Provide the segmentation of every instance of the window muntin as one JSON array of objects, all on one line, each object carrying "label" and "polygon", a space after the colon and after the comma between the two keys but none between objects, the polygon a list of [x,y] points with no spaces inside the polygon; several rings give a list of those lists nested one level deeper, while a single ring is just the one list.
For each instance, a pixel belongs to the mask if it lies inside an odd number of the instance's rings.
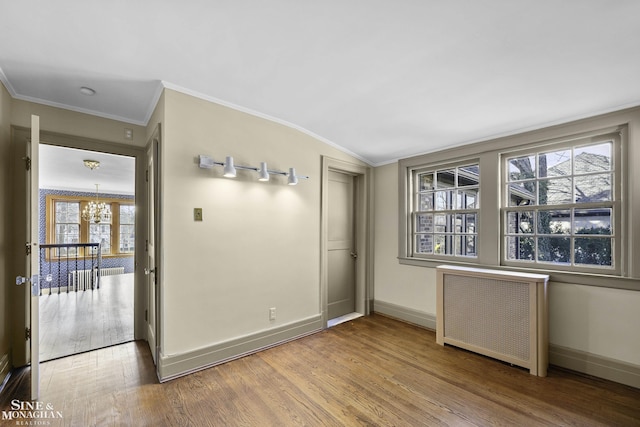
[{"label": "window muntin", "polygon": [[505,236],[505,262],[553,265],[570,267],[616,269],[613,252],[616,238],[614,187],[615,174],[613,157],[614,140],[601,140],[594,143],[572,146],[566,144],[553,149],[505,158],[506,171],[505,194],[503,212]]},{"label": "window muntin", "polygon": [[[81,220],[80,213],[86,204],[93,199],[85,197],[49,194],[45,196],[46,210],[46,243],[102,243],[102,256],[130,256],[134,255],[135,225],[135,214],[129,214],[136,211],[133,200],[110,198],[101,198],[101,201],[105,201],[109,206],[112,213],[112,217],[110,223],[91,224]],[[126,239],[130,239],[128,243],[121,244],[120,221],[120,213],[123,206],[127,222],[124,228],[128,233]],[[125,252],[118,250],[123,246],[129,247],[129,251]],[[62,253],[55,255],[66,256],[65,248],[58,250]],[[68,255],[76,255],[71,248]],[[72,222],[63,222],[69,220],[70,217]]]},{"label": "window muntin", "polygon": [[120,205],[119,216],[119,253],[133,253],[135,249],[135,205]]},{"label": "window muntin", "polygon": [[[103,220],[99,223],[89,223],[89,243],[101,243],[101,252],[103,255],[111,253],[112,227],[112,221],[110,218],[108,222]],[[107,207],[111,210],[111,205],[107,203]]]},{"label": "window muntin", "polygon": [[479,210],[479,163],[463,165],[439,169],[425,169],[413,171],[413,181],[415,190],[414,201],[415,210],[412,214],[412,256],[427,257],[435,256],[477,258],[477,229]]},{"label": "window muntin", "polygon": [[[54,206],[55,226],[54,243],[59,244],[71,244],[80,242],[80,202],[75,202],[57,201]],[[76,248],[60,248],[56,250],[56,256],[75,256]]]}]

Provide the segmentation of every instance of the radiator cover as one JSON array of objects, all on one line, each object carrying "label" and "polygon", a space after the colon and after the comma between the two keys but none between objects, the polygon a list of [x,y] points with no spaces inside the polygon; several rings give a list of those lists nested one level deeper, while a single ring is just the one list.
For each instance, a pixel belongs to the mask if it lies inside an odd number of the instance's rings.
[{"label": "radiator cover", "polygon": [[529,369],[532,375],[546,376],[548,361],[548,322],[547,293],[548,275],[515,273],[503,271],[452,266],[438,266],[437,270],[437,324],[436,337],[437,343],[443,345],[448,344],[472,351]]}]

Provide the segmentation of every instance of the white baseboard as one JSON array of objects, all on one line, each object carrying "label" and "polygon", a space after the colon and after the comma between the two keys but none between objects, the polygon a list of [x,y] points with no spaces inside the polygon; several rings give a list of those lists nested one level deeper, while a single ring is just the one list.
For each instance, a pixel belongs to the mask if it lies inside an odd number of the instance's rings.
[{"label": "white baseboard", "polygon": [[640,388],[640,366],[605,357],[585,352],[556,345],[549,344],[549,360],[550,364],[575,371],[634,387]]},{"label": "white baseboard", "polygon": [[303,320],[275,328],[189,352],[170,356],[160,356],[159,365],[159,375],[161,383],[167,381],[257,352],[308,335],[321,331],[323,327],[322,316],[318,315]]},{"label": "white baseboard", "polygon": [[417,325],[421,326],[436,331],[436,316],[432,314],[394,304],[376,300],[373,304],[373,311]]}]

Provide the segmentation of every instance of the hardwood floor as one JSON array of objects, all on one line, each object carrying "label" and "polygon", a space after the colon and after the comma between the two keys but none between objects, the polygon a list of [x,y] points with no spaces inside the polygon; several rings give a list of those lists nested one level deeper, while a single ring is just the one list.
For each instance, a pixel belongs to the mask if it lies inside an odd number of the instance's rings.
[{"label": "hardwood floor", "polygon": [[130,341],[134,339],[134,297],[133,274],[122,274],[102,277],[100,289],[40,296],[40,359],[44,361]]},{"label": "hardwood floor", "polygon": [[[442,347],[436,344],[433,332],[377,315],[372,315],[341,324],[322,332],[162,384],[157,382],[146,342],[134,342],[48,362],[41,365],[42,389],[41,401],[49,404],[63,415],[62,420],[48,420],[53,425],[89,426],[93,425],[134,426],[363,426],[554,426],[640,426],[640,389],[580,375],[552,367],[547,378],[531,376],[528,371],[452,347]],[[27,389],[15,378],[0,400],[4,411],[12,399],[26,399]]]}]

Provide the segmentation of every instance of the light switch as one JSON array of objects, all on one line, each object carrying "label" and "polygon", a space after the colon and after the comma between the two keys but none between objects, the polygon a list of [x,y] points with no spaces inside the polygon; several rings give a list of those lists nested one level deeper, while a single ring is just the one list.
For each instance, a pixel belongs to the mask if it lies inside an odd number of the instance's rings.
[{"label": "light switch", "polygon": [[194,221],[203,221],[203,217],[202,208],[194,208]]}]

